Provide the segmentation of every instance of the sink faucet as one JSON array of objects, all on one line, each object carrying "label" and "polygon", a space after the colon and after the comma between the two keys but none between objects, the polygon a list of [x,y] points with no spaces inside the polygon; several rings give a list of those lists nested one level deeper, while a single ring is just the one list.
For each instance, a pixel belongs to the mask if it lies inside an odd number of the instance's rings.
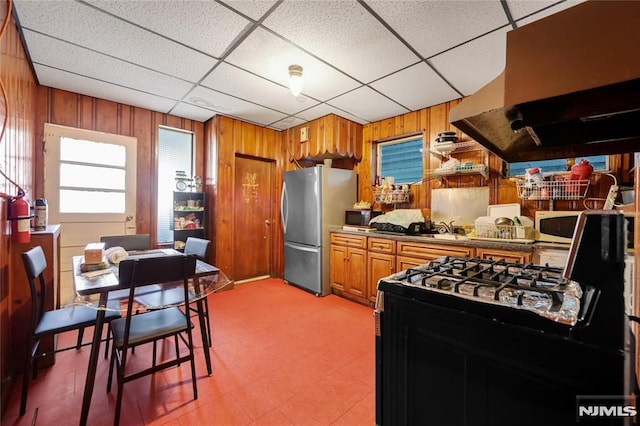
[{"label": "sink faucet", "polygon": [[445,232],[445,233],[452,234],[454,233],[454,227],[453,225],[454,221],[452,221],[448,223],[442,221],[438,224],[438,228],[444,228]]}]

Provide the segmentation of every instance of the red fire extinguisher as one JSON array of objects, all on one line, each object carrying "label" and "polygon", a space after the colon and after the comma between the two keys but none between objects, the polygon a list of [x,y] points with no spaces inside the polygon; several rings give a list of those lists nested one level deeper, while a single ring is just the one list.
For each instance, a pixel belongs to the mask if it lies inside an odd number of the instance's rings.
[{"label": "red fire extinguisher", "polygon": [[11,241],[15,243],[26,243],[30,242],[30,207],[28,202],[24,200],[25,193],[20,189],[15,197],[9,198],[9,219],[11,222]]}]

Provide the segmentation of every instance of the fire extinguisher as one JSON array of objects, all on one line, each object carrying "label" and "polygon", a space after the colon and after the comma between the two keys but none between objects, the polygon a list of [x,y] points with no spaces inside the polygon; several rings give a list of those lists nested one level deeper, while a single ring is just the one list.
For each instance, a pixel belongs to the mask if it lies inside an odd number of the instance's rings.
[{"label": "fire extinguisher", "polygon": [[9,197],[9,219],[11,222],[11,241],[15,243],[30,243],[30,206],[28,202],[24,200],[25,192],[19,188],[18,194],[14,197]]}]

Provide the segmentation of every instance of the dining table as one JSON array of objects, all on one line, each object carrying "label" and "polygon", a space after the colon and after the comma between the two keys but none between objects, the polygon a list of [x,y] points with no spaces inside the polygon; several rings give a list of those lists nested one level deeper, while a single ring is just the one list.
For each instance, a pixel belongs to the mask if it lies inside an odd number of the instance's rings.
[{"label": "dining table", "polygon": [[[110,309],[120,309],[118,304],[109,303],[109,293],[129,288],[120,284],[118,274],[118,264],[112,264],[105,260],[105,268],[84,272],[82,267],[84,256],[72,256],[73,285],[76,295],[71,304],[90,306],[97,310],[97,315],[91,347],[83,397],[80,425],[85,426],[87,422],[94,385],[105,317],[105,312]],[[208,376],[212,374],[211,359],[205,321],[203,299],[210,294],[228,286],[231,282],[218,268],[201,260],[197,260],[195,274],[190,281],[190,300],[183,304],[196,304]],[[141,251],[128,252],[125,259],[136,259],[152,257],[178,255],[183,254],[175,249],[154,249]],[[168,289],[171,284],[165,285],[155,285],[155,291],[162,291]],[[162,308],[161,306],[150,306],[141,308],[155,309]]]}]

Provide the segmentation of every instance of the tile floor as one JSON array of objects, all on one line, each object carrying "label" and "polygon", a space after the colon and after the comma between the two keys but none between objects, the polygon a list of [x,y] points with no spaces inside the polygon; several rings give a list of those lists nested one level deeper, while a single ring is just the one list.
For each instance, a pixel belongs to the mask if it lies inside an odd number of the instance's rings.
[{"label": "tile floor", "polygon": [[[199,330],[195,330],[199,398],[194,402],[187,363],[124,385],[121,425],[313,425],[373,425],[375,421],[374,327],[371,309],[332,295],[320,298],[275,279],[268,279],[236,286],[233,290],[209,295],[213,334],[212,362],[213,376],[207,377]],[[58,352],[56,365],[41,372],[30,388],[26,415],[18,417],[20,386],[15,386],[1,425],[78,425],[89,349],[85,347],[79,351]],[[109,362],[100,357],[89,419],[89,425],[109,425],[113,423],[116,389],[114,384],[111,393],[105,393]],[[148,353],[137,348],[134,358],[149,359]],[[172,351],[173,340],[169,338],[163,350]]]}]

